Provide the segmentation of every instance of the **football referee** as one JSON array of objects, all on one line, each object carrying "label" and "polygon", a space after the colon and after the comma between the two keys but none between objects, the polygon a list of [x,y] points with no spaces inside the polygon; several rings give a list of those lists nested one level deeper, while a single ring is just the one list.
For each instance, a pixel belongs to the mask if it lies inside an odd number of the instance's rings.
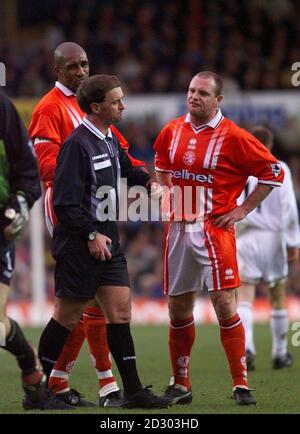
[{"label": "football referee", "polygon": [[[109,346],[121,376],[124,389],[124,406],[130,408],[164,408],[174,403],[172,399],[155,396],[147,387],[142,386],[137,372],[135,351],[130,329],[131,311],[129,280],[126,260],[120,247],[117,220],[119,204],[119,186],[121,177],[126,178],[129,186],[138,185],[153,190],[160,188],[143,169],[133,166],[109,125],[121,120],[124,108],[121,84],[116,76],[96,75],[85,79],[79,88],[77,94],[79,106],[86,115],[81,125],[71,134],[63,145],[58,158],[54,181],[53,203],[58,222],[54,229],[53,238],[53,255],[56,261],[55,276],[55,289],[56,295],[54,313],[40,339],[39,354],[43,364],[48,368],[47,361],[57,360],[68,336],[80,319],[83,312],[89,301],[96,297],[103,309],[107,320],[107,337]],[[111,214],[101,213],[101,190],[105,188]]]}]

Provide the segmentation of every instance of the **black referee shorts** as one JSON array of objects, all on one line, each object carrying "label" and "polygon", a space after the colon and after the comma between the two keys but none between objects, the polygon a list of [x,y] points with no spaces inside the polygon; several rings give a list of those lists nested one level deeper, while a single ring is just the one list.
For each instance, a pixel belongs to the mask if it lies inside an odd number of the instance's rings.
[{"label": "black referee shorts", "polygon": [[91,256],[88,248],[87,241],[79,237],[70,237],[64,244],[63,248],[57,254],[53,251],[56,260],[55,275],[55,293],[57,297],[73,297],[87,299],[91,299],[95,297],[98,286],[130,286],[127,266],[127,262],[121,249],[119,243],[115,244],[112,251],[112,259],[105,261],[98,260]]},{"label": "black referee shorts", "polygon": [[0,282],[5,284],[6,285],[10,286],[10,283],[15,263],[15,243],[13,242],[7,242],[5,243],[0,245]]}]

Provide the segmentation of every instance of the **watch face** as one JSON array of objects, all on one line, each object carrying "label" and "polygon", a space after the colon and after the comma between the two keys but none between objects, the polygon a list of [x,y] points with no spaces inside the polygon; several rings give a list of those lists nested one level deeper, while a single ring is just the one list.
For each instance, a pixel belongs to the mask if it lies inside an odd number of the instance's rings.
[{"label": "watch face", "polygon": [[88,239],[91,241],[95,239],[96,237],[96,232],[93,232],[88,235]]}]

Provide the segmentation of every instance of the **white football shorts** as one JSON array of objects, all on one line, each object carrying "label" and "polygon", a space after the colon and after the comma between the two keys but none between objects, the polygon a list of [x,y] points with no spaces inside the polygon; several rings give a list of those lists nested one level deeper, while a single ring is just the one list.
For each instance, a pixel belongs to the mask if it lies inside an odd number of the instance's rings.
[{"label": "white football shorts", "polygon": [[235,235],[234,229],[227,231],[223,229],[219,229],[210,222],[197,222],[193,223],[179,222],[171,221],[166,232],[164,251],[164,292],[170,296],[174,296],[189,292],[196,292],[205,288],[209,291],[221,290],[225,289],[236,288],[240,286],[240,282],[237,265]]},{"label": "white football shorts", "polygon": [[287,250],[286,243],[284,239],[283,233],[263,230],[258,229],[248,228],[237,237],[237,252],[239,272],[242,283],[256,284],[262,281],[270,286],[274,286],[277,282],[285,280],[288,274]]}]

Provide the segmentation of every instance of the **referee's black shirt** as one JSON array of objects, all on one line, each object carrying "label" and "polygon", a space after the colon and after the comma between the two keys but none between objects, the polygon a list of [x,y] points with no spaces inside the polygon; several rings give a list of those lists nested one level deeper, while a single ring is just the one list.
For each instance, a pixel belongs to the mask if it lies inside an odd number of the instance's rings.
[{"label": "referee's black shirt", "polygon": [[88,120],[84,119],[83,123],[73,132],[62,146],[57,162],[57,166],[54,179],[53,206],[59,222],[55,229],[54,233],[63,233],[68,237],[71,233],[85,237],[95,229],[109,237],[110,231],[105,230],[110,222],[102,223],[97,215],[97,208],[100,202],[99,187],[109,186],[109,195],[115,206],[116,213],[110,224],[115,227],[118,213],[120,178],[126,178],[129,186],[137,185],[146,186],[150,179],[149,175],[140,168],[132,165],[126,153],[121,147],[116,136],[109,130],[107,136],[103,134]]}]

